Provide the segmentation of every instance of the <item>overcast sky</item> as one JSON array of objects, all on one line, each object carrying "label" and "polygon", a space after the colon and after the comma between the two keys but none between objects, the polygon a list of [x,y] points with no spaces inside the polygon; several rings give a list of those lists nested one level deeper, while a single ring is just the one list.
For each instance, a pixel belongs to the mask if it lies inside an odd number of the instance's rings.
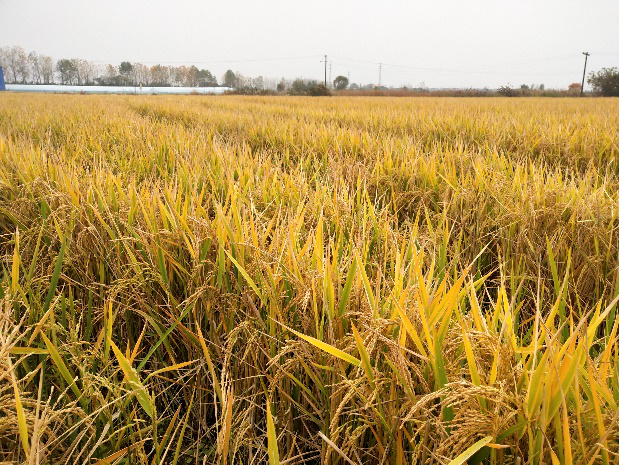
[{"label": "overcast sky", "polygon": [[327,54],[332,67],[331,77],[350,74],[351,82],[378,83],[379,62],[383,62],[382,83],[388,85],[418,85],[423,82],[430,87],[476,87],[543,83],[548,87],[564,87],[582,78],[583,51],[590,51],[589,70],[619,65],[619,0],[385,0],[381,1],[357,0],[179,0],[172,1],[151,0],[0,0],[0,46],[16,45],[58,58],[84,58],[92,61],[118,63],[125,60],[150,64],[193,64],[210,70],[219,77],[229,68],[250,76],[325,78],[321,55]]}]

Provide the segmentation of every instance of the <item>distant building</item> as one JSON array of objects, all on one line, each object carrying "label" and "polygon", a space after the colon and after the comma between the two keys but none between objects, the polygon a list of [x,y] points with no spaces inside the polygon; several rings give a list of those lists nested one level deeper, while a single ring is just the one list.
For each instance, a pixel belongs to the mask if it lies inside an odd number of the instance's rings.
[{"label": "distant building", "polygon": [[1,66],[0,67],[0,91],[6,90],[6,88],[4,79],[3,70]]}]

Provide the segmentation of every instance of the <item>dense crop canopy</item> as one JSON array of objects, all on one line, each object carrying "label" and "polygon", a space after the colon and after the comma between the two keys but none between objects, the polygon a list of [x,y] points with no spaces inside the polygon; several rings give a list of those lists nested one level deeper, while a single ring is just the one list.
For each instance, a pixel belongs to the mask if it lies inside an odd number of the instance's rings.
[{"label": "dense crop canopy", "polygon": [[452,99],[109,96],[2,94],[0,108],[0,460],[22,463],[171,464],[337,463],[342,464],[619,463],[619,370],[617,305],[619,298],[619,101],[589,99]]}]

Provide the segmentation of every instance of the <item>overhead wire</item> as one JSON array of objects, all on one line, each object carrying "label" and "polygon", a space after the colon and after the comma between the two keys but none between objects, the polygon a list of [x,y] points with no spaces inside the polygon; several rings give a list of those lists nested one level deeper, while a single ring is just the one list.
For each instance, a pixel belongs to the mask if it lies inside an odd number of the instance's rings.
[{"label": "overhead wire", "polygon": [[[135,60],[134,63],[170,65],[175,64],[185,64],[189,63],[194,64],[206,64],[229,63],[263,62],[272,61],[281,61],[318,58],[322,55],[312,55],[310,56],[284,57],[272,58],[241,59],[229,60],[212,60],[200,61],[196,60],[174,61],[159,60],[151,61],[143,61]],[[107,61],[105,60],[93,60],[92,63],[111,63],[117,61],[111,60]]]},{"label": "overhead wire", "polygon": [[[400,68],[421,71],[428,71],[450,73],[465,73],[470,72],[475,74],[480,73],[486,74],[488,71],[524,67],[534,66],[563,61],[568,61],[577,58],[579,55],[572,54],[554,57],[540,58],[525,61],[496,64],[479,65],[474,67],[450,68],[424,67],[365,60],[359,60],[359,59],[334,56],[338,60],[370,64],[376,66],[382,64],[383,67]],[[486,71],[479,69],[484,67]]]}]

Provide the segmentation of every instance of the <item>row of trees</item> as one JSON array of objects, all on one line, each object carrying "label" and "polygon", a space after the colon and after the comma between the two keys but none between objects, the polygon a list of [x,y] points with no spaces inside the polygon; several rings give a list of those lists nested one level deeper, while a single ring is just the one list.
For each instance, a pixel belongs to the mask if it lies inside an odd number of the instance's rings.
[{"label": "row of trees", "polygon": [[149,66],[139,63],[122,62],[119,67],[111,64],[101,64],[78,58],[65,58],[55,61],[50,56],[40,55],[35,52],[27,53],[21,46],[0,47],[0,64],[3,68],[7,83],[33,84],[50,84],[57,83],[65,85],[119,85],[180,86],[196,87],[201,86],[218,86],[217,78],[207,69],[199,69],[195,66],[165,66],[161,65]]},{"label": "row of trees", "polygon": [[[297,95],[323,95],[327,88],[315,81],[304,79],[289,80],[285,79],[278,80],[262,77],[250,77],[228,69],[221,78],[221,84],[211,71],[193,66],[168,66],[157,64],[153,66],[125,61],[118,66],[110,64],[102,64],[78,58],[64,58],[57,61],[46,55],[40,55],[35,52],[27,53],[21,46],[0,47],[0,66],[4,68],[5,79],[8,83],[31,84],[94,85],[117,86],[166,86],[211,87],[222,86],[236,89],[285,92]],[[340,90],[345,89],[350,85],[346,76],[337,76],[332,84],[333,88]],[[363,88],[353,83],[350,88]]]},{"label": "row of trees", "polygon": [[[101,64],[78,58],[65,58],[55,61],[50,56],[40,55],[35,52],[27,53],[21,46],[0,47],[0,65],[4,69],[5,79],[8,83],[31,84],[52,84],[56,83],[65,85],[158,86],[219,87],[218,79],[211,71],[193,66],[167,66],[159,64],[153,66],[125,61],[118,66],[110,64]],[[223,75],[221,85],[236,88],[247,87],[276,89],[277,81],[267,79],[261,76],[254,78],[244,76],[240,73],[229,70]]]},{"label": "row of trees", "polygon": [[28,53],[21,47],[4,47],[0,49],[0,64],[3,68],[6,81],[12,83],[24,83],[47,84],[54,82],[54,62],[51,57],[44,55],[40,55],[35,52]]}]

